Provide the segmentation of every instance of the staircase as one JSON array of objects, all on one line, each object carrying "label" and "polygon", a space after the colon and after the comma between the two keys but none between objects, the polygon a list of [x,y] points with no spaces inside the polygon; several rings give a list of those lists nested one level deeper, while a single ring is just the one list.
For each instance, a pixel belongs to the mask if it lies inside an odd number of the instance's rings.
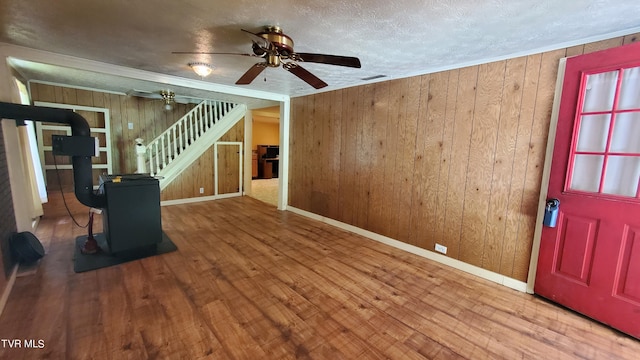
[{"label": "staircase", "polygon": [[246,105],[210,100],[204,100],[160,135],[145,146],[142,139],[136,139],[137,167],[137,173],[149,173],[153,176],[161,177],[160,184],[161,191],[165,188],[183,171],[196,160],[216,141],[231,129],[246,113]]}]

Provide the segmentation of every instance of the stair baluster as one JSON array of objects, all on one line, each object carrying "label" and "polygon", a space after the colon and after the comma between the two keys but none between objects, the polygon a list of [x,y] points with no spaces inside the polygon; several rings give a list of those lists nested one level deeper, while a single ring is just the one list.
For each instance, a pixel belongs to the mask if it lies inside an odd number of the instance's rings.
[{"label": "stair baluster", "polygon": [[155,156],[156,164],[155,174],[157,174],[159,172],[160,168],[160,162],[158,150],[158,142],[156,141],[154,141]]},{"label": "stair baluster", "polygon": [[183,139],[182,122],[178,122],[178,128],[179,144],[179,148],[180,150],[178,155],[182,153],[184,149],[183,143]]},{"label": "stair baluster", "polygon": [[173,143],[173,153],[172,160],[178,156],[177,140],[176,135],[176,127],[172,127],[171,129],[172,133]]},{"label": "stair baluster", "polygon": [[205,119],[203,113],[203,108],[200,108],[198,112],[199,116],[199,127],[201,137],[204,132],[204,121]]},{"label": "stair baluster", "polygon": [[190,137],[188,143],[189,144],[191,144],[195,139],[194,134],[193,117],[191,113],[189,115],[189,121]]}]

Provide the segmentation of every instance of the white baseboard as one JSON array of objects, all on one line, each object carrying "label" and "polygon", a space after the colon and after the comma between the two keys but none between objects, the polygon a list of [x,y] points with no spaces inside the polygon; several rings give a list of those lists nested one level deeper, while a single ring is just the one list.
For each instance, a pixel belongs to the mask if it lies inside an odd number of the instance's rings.
[{"label": "white baseboard", "polygon": [[161,206],[165,206],[183,204],[194,203],[208,201],[216,200],[233,197],[242,196],[240,193],[233,193],[231,194],[226,194],[206,196],[191,198],[178,199],[161,201]]},{"label": "white baseboard", "polygon": [[409,244],[348,224],[287,205],[286,210],[340,228],[391,246],[434,261],[468,273],[499,284],[515,290],[523,292],[527,292],[527,283],[476,266]]},{"label": "white baseboard", "polygon": [[215,196],[202,196],[204,197],[189,198],[170,200],[161,201],[161,206],[165,206],[183,204],[200,202],[207,201],[215,200],[218,198]]},{"label": "white baseboard", "polygon": [[17,275],[19,265],[17,263],[13,268],[11,272],[10,276],[0,298],[0,315],[2,315],[2,313],[7,302],[13,286],[15,282]]}]

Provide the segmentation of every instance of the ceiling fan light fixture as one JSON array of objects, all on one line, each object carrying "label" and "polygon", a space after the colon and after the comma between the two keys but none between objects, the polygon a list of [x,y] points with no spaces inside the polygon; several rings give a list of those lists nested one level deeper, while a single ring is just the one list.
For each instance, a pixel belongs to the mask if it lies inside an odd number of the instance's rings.
[{"label": "ceiling fan light fixture", "polygon": [[160,94],[165,104],[164,107],[165,110],[168,111],[172,110],[172,106],[175,101],[175,94],[173,91],[167,90],[161,90]]},{"label": "ceiling fan light fixture", "polygon": [[196,74],[203,78],[209,75],[210,75],[213,70],[212,66],[206,63],[200,62],[193,62],[195,63],[190,63],[188,64]]}]

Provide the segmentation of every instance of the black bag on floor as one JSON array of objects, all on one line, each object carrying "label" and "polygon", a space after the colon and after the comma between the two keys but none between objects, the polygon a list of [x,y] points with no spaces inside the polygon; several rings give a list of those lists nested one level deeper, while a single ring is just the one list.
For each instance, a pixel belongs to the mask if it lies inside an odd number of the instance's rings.
[{"label": "black bag on floor", "polygon": [[32,263],[42,258],[45,253],[43,246],[36,236],[30,232],[20,232],[22,233],[17,233],[11,236],[10,243],[11,250],[18,262],[27,264]]}]

